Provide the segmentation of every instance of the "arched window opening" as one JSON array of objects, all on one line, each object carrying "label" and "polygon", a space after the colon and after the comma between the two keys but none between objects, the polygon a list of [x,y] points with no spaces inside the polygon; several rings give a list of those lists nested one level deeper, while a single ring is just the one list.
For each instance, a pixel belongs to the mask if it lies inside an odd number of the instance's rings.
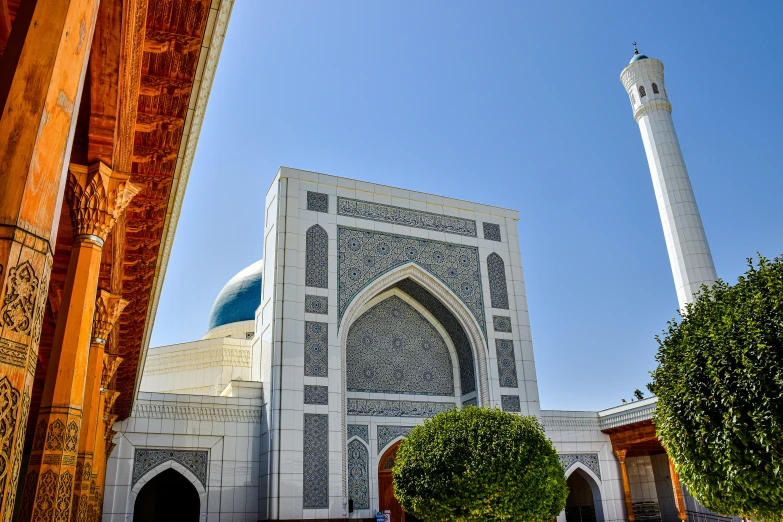
[{"label": "arched window opening", "polygon": [[642,98],[646,96],[646,92],[644,86],[639,86],[639,90],[640,98]]},{"label": "arched window opening", "polygon": [[658,94],[659,94],[659,90],[657,85],[656,83],[652,83],[652,85],[653,93]]},{"label": "arched window opening", "polygon": [[146,483],[139,493],[135,501],[134,508],[133,520],[139,522],[167,522],[173,520],[188,522],[199,522],[200,501],[198,492],[190,481],[174,469],[169,468],[156,476]]},{"label": "arched window opening", "polygon": [[509,304],[505,268],[502,258],[497,253],[491,253],[487,259],[487,265],[490,289],[491,307],[499,309],[509,309]]},{"label": "arched window opening", "polygon": [[306,286],[324,288],[328,288],[328,235],[324,229],[318,225],[314,225],[306,231]]}]

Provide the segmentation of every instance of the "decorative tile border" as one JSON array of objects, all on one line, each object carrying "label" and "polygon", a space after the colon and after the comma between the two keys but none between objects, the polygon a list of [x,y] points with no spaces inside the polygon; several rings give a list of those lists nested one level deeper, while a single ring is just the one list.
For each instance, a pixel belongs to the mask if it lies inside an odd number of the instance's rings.
[{"label": "decorative tile border", "polygon": [[337,209],[337,214],[340,215],[407,226],[412,227],[472,237],[477,237],[477,226],[475,221],[473,220],[385,204],[347,198],[338,196]]},{"label": "decorative tile border", "polygon": [[473,397],[473,398],[463,401],[462,404],[463,407],[470,406],[478,406],[478,402],[476,397]]},{"label": "decorative tile border", "polygon": [[322,314],[328,314],[328,297],[324,296],[305,295],[305,312],[309,313]]},{"label": "decorative tile border", "polygon": [[307,209],[311,211],[321,212],[324,213],[328,213],[329,203],[329,198],[328,194],[308,191],[307,194]]},{"label": "decorative tile border", "polygon": [[493,315],[493,330],[499,332],[512,333],[512,326],[510,317],[501,316]]},{"label": "decorative tile border", "polygon": [[521,412],[521,407],[520,400],[519,396],[513,395],[501,395],[501,402],[502,410],[508,412]]},{"label": "decorative tile border", "polygon": [[360,438],[369,444],[369,426],[362,424],[347,424],[347,438],[350,439],[355,436]]},{"label": "decorative tile border", "polygon": [[487,265],[489,282],[490,288],[491,306],[497,309],[509,309],[509,301],[508,296],[506,275],[504,262],[500,256],[496,253],[491,253],[487,259]]},{"label": "decorative tile border", "polygon": [[321,288],[328,288],[328,234],[321,226],[316,224],[310,227],[306,232],[306,259],[305,286]]},{"label": "decorative tile border", "polygon": [[599,458],[598,453],[586,453],[582,454],[559,454],[558,457],[564,469],[564,471],[568,469],[574,464],[578,462],[582,464],[593,472],[601,480],[601,476]]},{"label": "decorative tile border", "polygon": [[328,405],[328,386],[308,385],[304,385],[304,404],[317,405]]},{"label": "decorative tile border", "polygon": [[365,445],[358,440],[354,440],[348,443],[347,454],[348,486],[349,498],[353,500],[353,509],[370,509],[369,486],[369,453]]},{"label": "decorative tile border", "polygon": [[410,263],[415,263],[440,280],[463,302],[485,332],[485,321],[478,249],[474,247],[346,227],[338,227],[338,306],[340,319],[354,297],[370,283],[392,269]]},{"label": "decorative tile border", "polygon": [[379,455],[389,443],[400,436],[405,437],[413,430],[415,426],[377,425],[377,442],[378,453]]},{"label": "decorative tile border", "polygon": [[206,490],[207,484],[208,451],[191,450],[155,449],[137,448],[134,451],[134,456],[132,480],[132,485],[135,485],[145,474],[159,465],[170,460],[178,463],[193,473],[201,483]]},{"label": "decorative tile border", "polygon": [[307,376],[322,377],[328,377],[328,323],[305,321],[305,332],[304,361],[305,365],[304,374]]},{"label": "decorative tile border", "polygon": [[497,224],[483,222],[483,227],[484,239],[489,240],[501,242],[502,241],[500,231],[500,226]]},{"label": "decorative tile border", "polygon": [[316,508],[329,508],[329,483],[328,414],[304,414],[303,433],[303,507],[307,509]]},{"label": "decorative tile border", "polygon": [[517,375],[515,354],[513,341],[504,339],[495,339],[498,368],[498,375],[501,387],[505,387],[514,388],[518,386],[518,380]]},{"label": "decorative tile border", "polygon": [[397,417],[420,417],[424,418],[433,416],[440,412],[450,410],[456,407],[455,403],[441,402],[413,401],[397,401],[374,399],[360,399],[348,398],[348,415],[378,416]]}]

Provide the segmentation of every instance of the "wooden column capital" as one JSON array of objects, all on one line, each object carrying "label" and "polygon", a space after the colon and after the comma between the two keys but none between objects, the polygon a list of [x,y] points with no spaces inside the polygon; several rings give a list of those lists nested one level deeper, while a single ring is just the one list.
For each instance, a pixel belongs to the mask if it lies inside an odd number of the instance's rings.
[{"label": "wooden column capital", "polygon": [[624,464],[625,462],[627,452],[626,448],[621,450],[614,450],[614,452],[618,460],[621,464]]},{"label": "wooden column capital", "polygon": [[[104,344],[120,315],[129,302],[123,299],[117,294],[113,294],[104,290],[99,290],[96,302],[95,310],[93,318],[93,331],[92,335],[93,341],[100,340]],[[103,365],[103,359],[100,364]]]},{"label": "wooden column capital", "polygon": [[104,354],[104,358],[103,373],[101,383],[101,387],[105,389],[107,388],[111,380],[115,374],[120,364],[124,359],[114,354]]},{"label": "wooden column capital", "polygon": [[101,242],[105,241],[119,216],[125,209],[136,194],[140,191],[140,187],[129,182],[129,174],[114,171],[100,160],[88,166],[70,163],[66,195],[70,203],[71,215],[75,230],[75,240],[86,236],[100,238]]}]

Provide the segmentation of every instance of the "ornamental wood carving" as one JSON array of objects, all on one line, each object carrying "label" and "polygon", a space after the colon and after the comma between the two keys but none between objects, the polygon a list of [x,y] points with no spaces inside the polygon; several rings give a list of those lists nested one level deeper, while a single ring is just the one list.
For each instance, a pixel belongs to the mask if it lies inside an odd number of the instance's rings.
[{"label": "ornamental wood carving", "polygon": [[93,319],[93,328],[92,337],[99,339],[106,340],[114,325],[120,315],[129,302],[125,300],[118,295],[103,290],[99,290]]}]

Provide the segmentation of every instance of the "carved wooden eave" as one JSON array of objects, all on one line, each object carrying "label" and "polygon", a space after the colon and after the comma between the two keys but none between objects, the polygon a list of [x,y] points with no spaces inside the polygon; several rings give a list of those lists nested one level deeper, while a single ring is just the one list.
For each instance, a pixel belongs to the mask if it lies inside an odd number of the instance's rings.
[{"label": "carved wooden eave", "polygon": [[[134,165],[133,181],[145,187],[135,200],[127,218],[123,282],[123,296],[135,304],[135,315],[126,311],[120,319],[120,333],[117,353],[124,358],[116,376],[116,388],[120,393],[113,410],[121,420],[128,417],[138,391],[151,334],[185,192],[210,92],[234,0],[207,0],[208,12],[194,14],[206,17],[202,38],[195,34],[180,34],[161,23],[159,11],[165,8],[160,0],[149,0],[142,72],[139,90],[139,107],[134,127],[135,137],[132,158]],[[172,59],[186,60],[198,53],[195,72],[190,78],[180,73],[166,77],[158,66]],[[168,109],[189,93],[187,109],[180,114]],[[186,10],[202,3],[198,0],[173,0]]]}]

